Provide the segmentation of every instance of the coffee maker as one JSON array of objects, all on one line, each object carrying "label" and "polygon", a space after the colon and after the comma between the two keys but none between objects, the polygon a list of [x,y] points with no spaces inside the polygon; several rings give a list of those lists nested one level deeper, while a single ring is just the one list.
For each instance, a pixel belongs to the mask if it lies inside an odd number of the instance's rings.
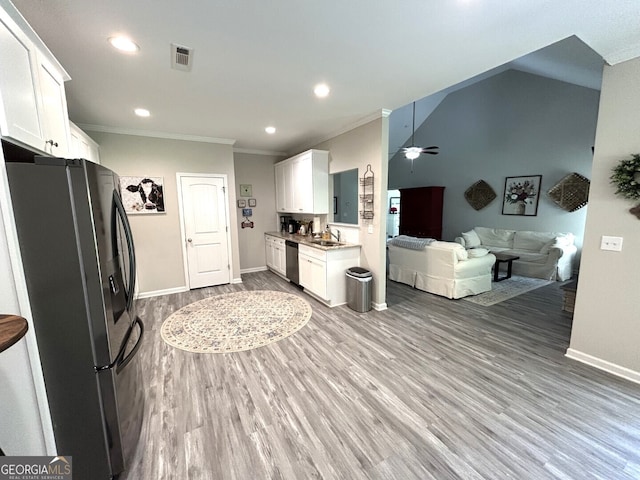
[{"label": "coffee maker", "polygon": [[294,219],[290,217],[288,227],[288,233],[293,234],[294,234],[298,233],[299,227],[299,222]]},{"label": "coffee maker", "polygon": [[293,217],[289,216],[280,216],[280,231],[283,233],[289,233],[289,225]]}]

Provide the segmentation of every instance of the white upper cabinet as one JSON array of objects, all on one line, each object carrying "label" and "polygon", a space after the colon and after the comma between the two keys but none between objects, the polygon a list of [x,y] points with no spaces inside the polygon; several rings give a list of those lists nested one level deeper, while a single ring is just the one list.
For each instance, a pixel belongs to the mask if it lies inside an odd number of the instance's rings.
[{"label": "white upper cabinet", "polygon": [[36,96],[37,87],[37,64],[35,48],[24,33],[20,31],[6,13],[0,9],[0,68],[2,72],[0,76],[0,99],[2,106],[2,115],[0,119],[0,130],[3,136],[10,137],[30,145],[38,144],[41,146],[43,134],[39,117],[38,100]]},{"label": "white upper cabinet", "polygon": [[319,150],[309,150],[289,159],[280,162],[275,165],[276,191],[276,207],[279,212],[292,213],[328,214],[329,209],[328,186],[329,179],[328,168],[328,152]]},{"label": "white upper cabinet", "polygon": [[[67,107],[63,81],[69,77],[49,54],[44,45],[39,48],[34,40],[38,38],[16,11],[10,12],[0,8],[0,132],[2,136],[33,147],[38,150],[55,155],[68,156],[69,128]],[[19,26],[16,22],[17,17],[24,25]]]},{"label": "white upper cabinet", "polygon": [[42,55],[38,54],[39,63],[39,80],[42,105],[42,112],[41,117],[43,124],[45,146],[45,150],[52,154],[65,157],[69,155],[69,125],[68,114],[64,84],[62,76]]},{"label": "white upper cabinet", "polygon": [[98,164],[100,163],[99,156],[99,147],[97,143],[76,125],[72,122],[69,122],[70,128],[70,140],[69,157],[74,158],[83,158]]}]

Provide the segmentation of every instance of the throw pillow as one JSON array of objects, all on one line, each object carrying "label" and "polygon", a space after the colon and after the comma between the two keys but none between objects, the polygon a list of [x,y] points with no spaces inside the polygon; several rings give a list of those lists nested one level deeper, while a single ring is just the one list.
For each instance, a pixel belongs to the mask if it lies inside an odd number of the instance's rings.
[{"label": "throw pillow", "polygon": [[467,260],[469,256],[467,251],[463,248],[460,246],[462,248],[458,248],[454,250],[458,261],[463,261]]},{"label": "throw pillow", "polygon": [[462,235],[465,242],[465,247],[468,248],[473,248],[478,247],[482,244],[481,243],[480,239],[476,232],[473,229],[467,232],[463,232]]},{"label": "throw pillow", "polygon": [[476,258],[480,257],[485,256],[489,253],[489,250],[485,248],[474,248],[467,251],[469,259],[470,258]]},{"label": "throw pillow", "polygon": [[553,239],[549,241],[541,248],[540,253],[544,254],[548,254],[550,250],[551,247],[555,245],[556,241],[556,238]]}]

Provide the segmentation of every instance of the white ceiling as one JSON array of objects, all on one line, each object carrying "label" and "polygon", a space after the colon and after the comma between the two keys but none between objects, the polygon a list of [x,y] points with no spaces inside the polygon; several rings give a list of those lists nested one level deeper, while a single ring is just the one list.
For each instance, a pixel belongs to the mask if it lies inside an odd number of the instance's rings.
[{"label": "white ceiling", "polygon": [[[574,34],[612,64],[640,55],[639,0],[406,0],[399,2],[376,0],[195,0],[183,3],[170,0],[13,0],[15,4],[73,78],[66,84],[70,117],[75,123],[120,131],[161,133],[235,140],[235,149],[293,153],[379,114],[382,109],[394,109],[502,65]],[[194,48],[194,66],[190,73],[170,69],[171,42]],[[137,55],[120,55],[109,46],[106,38],[118,32],[130,35],[142,48]],[[324,100],[313,97],[312,87],[323,80],[331,86],[331,95]],[[152,111],[151,118],[136,118],[131,111],[140,105]],[[548,59],[519,69],[549,70]],[[276,125],[278,132],[271,137],[263,131],[266,125]]]}]

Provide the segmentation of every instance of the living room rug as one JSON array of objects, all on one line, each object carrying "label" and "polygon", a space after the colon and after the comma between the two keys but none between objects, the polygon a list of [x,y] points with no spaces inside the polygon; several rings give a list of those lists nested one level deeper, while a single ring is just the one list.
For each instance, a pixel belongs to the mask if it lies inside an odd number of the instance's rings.
[{"label": "living room rug", "polygon": [[294,333],[304,326],[311,317],[312,309],[308,302],[296,295],[275,291],[245,291],[210,297],[190,304],[173,313],[163,322],[161,330],[162,339],[171,346],[194,353],[225,353],[249,350],[278,341]]},{"label": "living room rug", "polygon": [[552,283],[554,281],[520,276],[515,275],[510,278],[499,282],[493,282],[491,291],[485,292],[477,295],[461,298],[464,300],[484,306],[491,306],[522,294]]}]

